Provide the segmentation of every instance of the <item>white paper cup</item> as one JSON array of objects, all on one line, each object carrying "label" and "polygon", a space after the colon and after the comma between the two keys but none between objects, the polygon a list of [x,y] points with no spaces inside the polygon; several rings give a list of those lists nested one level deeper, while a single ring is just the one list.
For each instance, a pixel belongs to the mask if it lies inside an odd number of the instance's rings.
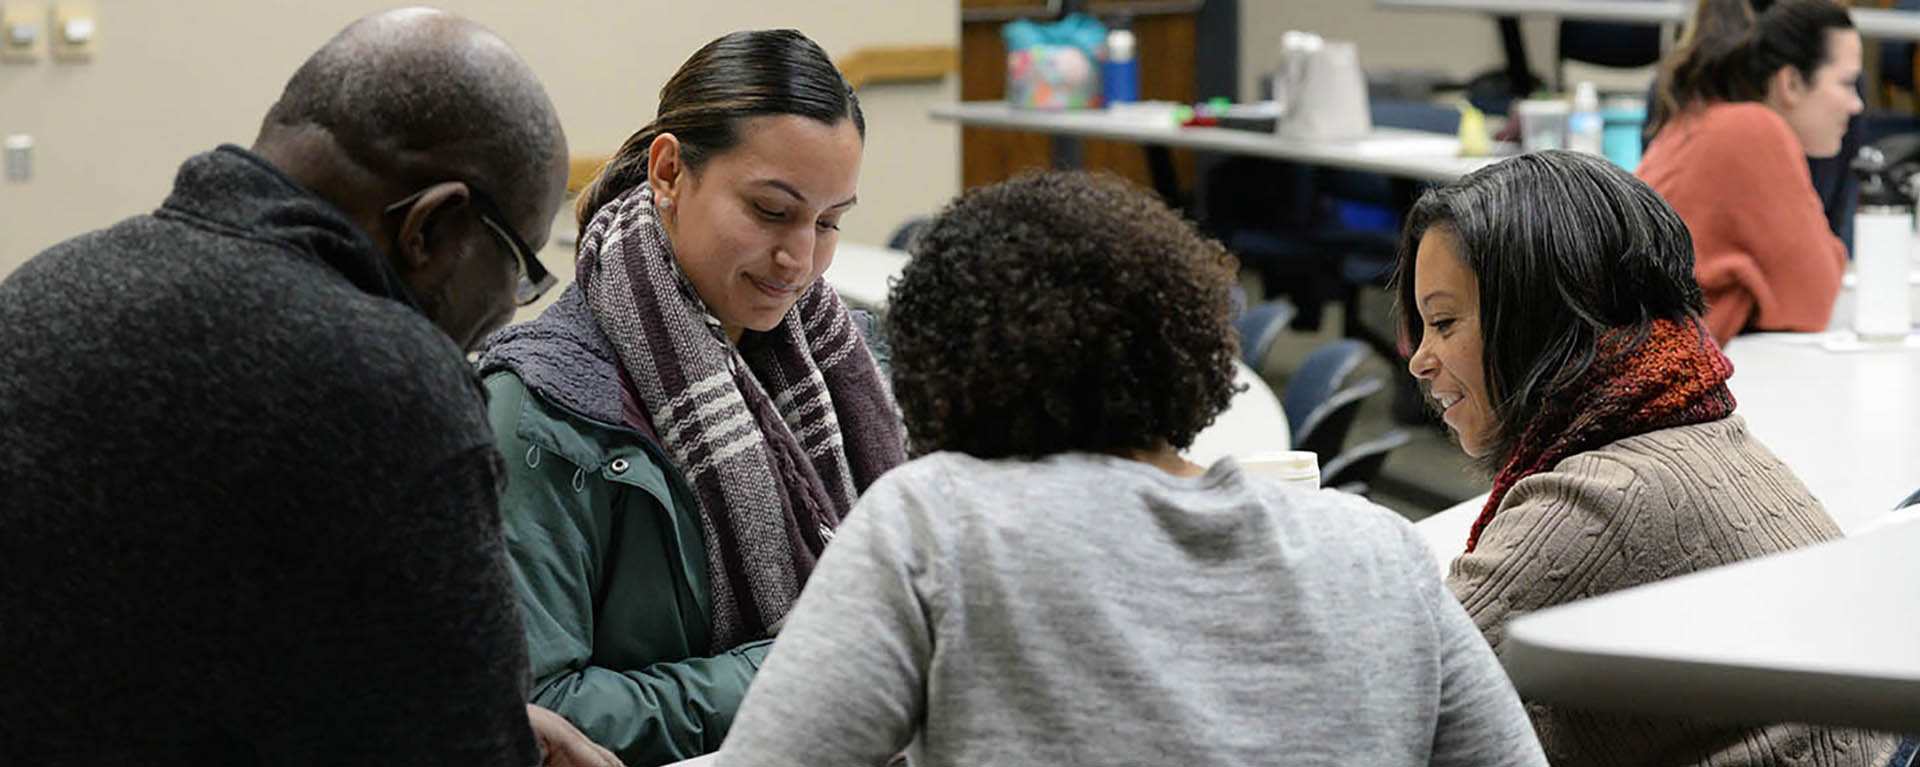
[{"label": "white paper cup", "polygon": [[1288,484],[1308,489],[1319,489],[1320,477],[1317,455],[1310,451],[1270,451],[1235,458],[1242,469],[1251,475],[1276,479]]}]

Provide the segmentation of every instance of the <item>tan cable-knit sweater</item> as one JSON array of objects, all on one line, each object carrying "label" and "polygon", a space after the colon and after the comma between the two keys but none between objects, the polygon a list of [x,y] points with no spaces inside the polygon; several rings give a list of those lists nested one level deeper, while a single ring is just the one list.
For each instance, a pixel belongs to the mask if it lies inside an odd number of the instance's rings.
[{"label": "tan cable-knit sweater", "polygon": [[[1743,418],[1735,417],[1650,432],[1569,457],[1550,470],[1523,479],[1512,488],[1474,551],[1454,560],[1447,583],[1497,651],[1508,620],[1529,611],[1838,537],[1842,532],[1792,471],[1747,431]],[[1697,765],[1701,766],[1796,765],[1883,767],[1896,743],[1892,736],[1795,724],[1743,727],[1575,710],[1528,702],[1528,710],[1553,765]]]}]

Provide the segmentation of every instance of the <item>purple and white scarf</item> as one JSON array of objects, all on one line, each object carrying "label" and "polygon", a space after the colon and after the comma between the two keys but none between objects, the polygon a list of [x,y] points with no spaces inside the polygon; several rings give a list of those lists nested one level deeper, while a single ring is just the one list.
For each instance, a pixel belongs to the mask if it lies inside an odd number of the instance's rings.
[{"label": "purple and white scarf", "polygon": [[589,309],[612,345],[664,448],[685,475],[701,511],[711,584],[713,649],[717,651],[763,636],[791,607],[829,539],[860,493],[885,471],[905,461],[903,428],[890,394],[843,303],[824,280],[815,281],[776,327],[764,333],[747,332],[736,347],[681,272],[654,206],[650,186],[644,182],[599,209],[580,240],[578,273]]}]

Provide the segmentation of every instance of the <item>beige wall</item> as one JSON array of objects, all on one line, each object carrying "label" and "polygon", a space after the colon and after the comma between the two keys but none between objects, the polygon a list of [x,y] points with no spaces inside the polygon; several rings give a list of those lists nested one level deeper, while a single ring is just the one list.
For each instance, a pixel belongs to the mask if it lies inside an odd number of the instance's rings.
[{"label": "beige wall", "polygon": [[[0,64],[0,134],[31,134],[36,142],[33,180],[0,183],[0,277],[54,241],[154,208],[170,187],[173,172],[184,158],[222,142],[250,144],[261,116],[299,63],[338,29],[360,15],[405,3],[365,0],[98,0],[100,52],[88,63]],[[868,44],[958,44],[958,0],[714,0],[672,3],[630,0],[445,0],[439,5],[492,27],[518,49],[547,84],[575,153],[609,152],[653,114],[658,87],[695,47],[734,28],[792,26],[808,33],[836,58]],[[932,210],[959,188],[957,130],[925,118],[932,106],[958,98],[955,77],[941,84],[872,86],[861,93],[869,125],[858,209],[843,222],[848,240],[877,243],[905,216]]]},{"label": "beige wall", "polygon": [[[1240,0],[1241,26],[1240,49],[1242,98],[1252,98],[1259,93],[1255,77],[1276,67],[1279,38],[1288,29],[1301,29],[1357,43],[1362,67],[1369,70],[1392,68],[1434,68],[1460,79],[1505,64],[1496,23],[1486,14],[1376,10],[1371,0]],[[1523,34],[1534,71],[1551,80],[1556,19],[1535,16],[1522,19]]]}]

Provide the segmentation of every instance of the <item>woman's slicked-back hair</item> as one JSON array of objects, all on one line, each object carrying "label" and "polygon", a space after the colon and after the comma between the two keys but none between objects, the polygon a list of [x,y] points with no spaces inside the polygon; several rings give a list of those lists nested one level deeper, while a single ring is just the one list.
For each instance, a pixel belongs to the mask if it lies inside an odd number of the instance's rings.
[{"label": "woman's slicked-back hair", "polygon": [[864,139],[866,124],[855,93],[820,46],[795,29],[736,31],[709,42],[692,55],[661,88],[656,119],[629,137],[610,161],[580,193],[574,211],[583,232],[599,208],[647,179],[650,147],[657,136],[668,132],[679,140],[681,160],[689,171],[697,174],[707,160],[738,145],[744,120],[755,116],[797,115],[832,125],[849,118]]},{"label": "woman's slicked-back hair", "polygon": [[1623,327],[1632,333],[1622,353],[1630,354],[1644,341],[1650,322],[1665,319],[1698,323],[1704,296],[1693,274],[1694,256],[1689,231],[1677,213],[1645,183],[1600,157],[1559,150],[1521,155],[1490,166],[1420,198],[1407,217],[1394,278],[1397,311],[1407,338],[1417,345],[1424,330],[1415,295],[1414,276],[1420,243],[1428,236],[1449,237],[1453,251],[1478,282],[1483,372],[1501,440],[1488,457],[1494,466],[1504,463],[1531,417],[1547,402],[1578,382],[1596,360],[1601,335]]},{"label": "woman's slicked-back hair", "polygon": [[1760,101],[1766,97],[1767,81],[1783,67],[1792,67],[1801,78],[1811,83],[1817,69],[1830,59],[1828,31],[1854,28],[1847,9],[1827,0],[1699,0],[1681,43],[1661,64],[1658,87],[1644,134],[1651,137],[1682,112],[1707,102]]},{"label": "woman's slicked-back hair", "polygon": [[915,238],[913,256],[891,290],[885,323],[894,385],[915,455],[951,449],[981,458],[1038,457],[1064,452],[1118,453],[1156,448],[1163,442],[1182,449],[1226,407],[1233,394],[1237,347],[1230,319],[1236,260],[1154,196],[1114,176],[1047,171],[972,190],[951,204]]}]

